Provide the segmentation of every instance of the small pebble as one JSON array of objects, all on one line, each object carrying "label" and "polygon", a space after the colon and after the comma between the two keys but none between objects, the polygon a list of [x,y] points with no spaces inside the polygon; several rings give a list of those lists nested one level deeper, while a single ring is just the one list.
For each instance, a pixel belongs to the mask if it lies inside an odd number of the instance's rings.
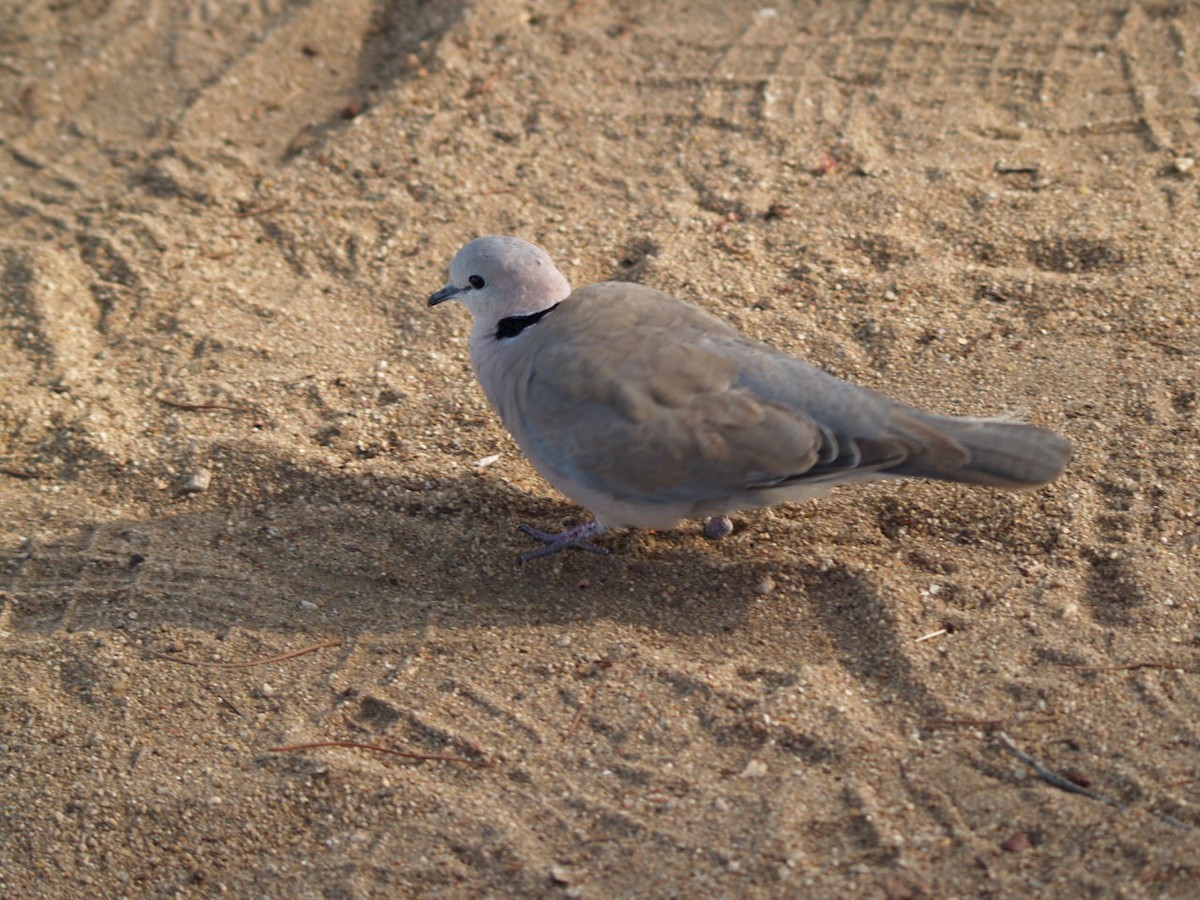
[{"label": "small pebble", "polygon": [[1062,773],[1065,778],[1076,785],[1086,788],[1092,786],[1092,779],[1088,776],[1076,770],[1067,770]]},{"label": "small pebble", "polygon": [[740,776],[744,778],[755,778],[765,776],[768,772],[768,768],[765,762],[759,759],[752,759],[746,765]]},{"label": "small pebble", "polygon": [[728,536],[733,533],[734,527],[732,522],[727,516],[717,516],[709,519],[705,522],[704,529],[704,533],[705,537],[711,540],[718,540]]},{"label": "small pebble", "polygon": [[1016,832],[1001,843],[1001,848],[1005,851],[1011,853],[1019,853],[1030,848],[1031,842],[1027,833],[1023,832]]},{"label": "small pebble", "polygon": [[759,581],[754,588],[755,594],[762,595],[766,595],[772,592],[776,588],[776,583],[772,578],[768,576]]},{"label": "small pebble", "polygon": [[180,487],[180,493],[186,494],[204,492],[211,486],[212,474],[208,469],[203,468],[199,468],[194,471],[185,475]]}]

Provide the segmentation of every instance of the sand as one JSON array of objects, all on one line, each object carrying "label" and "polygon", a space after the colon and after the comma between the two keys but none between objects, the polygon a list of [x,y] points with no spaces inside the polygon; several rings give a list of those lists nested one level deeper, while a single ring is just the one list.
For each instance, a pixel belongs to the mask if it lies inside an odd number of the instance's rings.
[{"label": "sand", "polygon": [[[1194,897],[1200,878],[1200,465],[1198,458],[1200,7],[1181,3],[890,3],[308,2],[115,2],[5,4],[0,60],[0,888],[3,896],[532,896]],[[574,282],[631,279],[684,296],[755,336],[863,384],[944,413],[1013,415],[1065,433],[1077,452],[1061,480],[1031,494],[903,482],[840,488],[823,501],[740,515],[728,540],[705,541],[699,524],[606,536],[611,558],[569,552],[518,569],[519,521],[554,530],[584,517],[524,461],[483,400],[467,361],[468,316],[459,306],[425,307],[457,247],[479,233],[513,233],[544,245]],[[1091,796],[1053,786],[1004,745],[1015,747]],[[338,740],[440,759],[413,759],[357,747],[276,748]]]}]

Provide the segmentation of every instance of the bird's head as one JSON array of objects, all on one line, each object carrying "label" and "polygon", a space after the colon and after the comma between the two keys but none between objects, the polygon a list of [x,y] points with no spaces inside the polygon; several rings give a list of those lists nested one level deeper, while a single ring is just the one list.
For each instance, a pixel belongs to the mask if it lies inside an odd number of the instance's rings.
[{"label": "bird's head", "polygon": [[507,236],[485,236],[473,240],[460,249],[451,263],[448,284],[430,297],[427,304],[433,306],[451,299],[463,302],[478,324],[490,328],[506,318],[542,312],[565,299],[570,292],[570,284],[545,251],[521,239]]}]

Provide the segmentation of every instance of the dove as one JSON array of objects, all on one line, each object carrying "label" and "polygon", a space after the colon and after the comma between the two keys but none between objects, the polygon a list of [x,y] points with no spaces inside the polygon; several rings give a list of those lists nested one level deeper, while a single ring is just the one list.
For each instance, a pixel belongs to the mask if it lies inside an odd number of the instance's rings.
[{"label": "dove", "polygon": [[641,284],[601,282],[573,290],[545,250],[513,236],[484,236],[463,245],[451,262],[448,284],[428,297],[429,307],[458,299],[472,315],[469,356],[487,399],[530,462],[553,487],[591,512],[592,519],[555,535],[521,524],[520,528],[544,546],[519,555],[520,563],[570,548],[609,553],[591,539],[614,528],[664,529],[688,518],[708,518],[706,533],[716,538],[732,530],[728,513],[819,496],[835,484],[901,477],[929,479],[1011,489],[1034,489],[1058,478],[1071,456],[1070,444],[1053,431],[997,418],[951,417],[926,412],[848,382],[749,337],[693,304]]}]

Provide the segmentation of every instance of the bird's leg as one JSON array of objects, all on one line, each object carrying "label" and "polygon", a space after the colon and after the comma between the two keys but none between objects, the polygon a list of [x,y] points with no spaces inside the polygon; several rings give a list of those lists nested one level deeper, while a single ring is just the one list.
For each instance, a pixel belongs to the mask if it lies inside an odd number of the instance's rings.
[{"label": "bird's leg", "polygon": [[567,548],[576,548],[607,556],[611,552],[606,548],[594,544],[589,539],[603,533],[606,528],[594,519],[557,534],[540,531],[524,523],[520,524],[520,530],[547,546],[523,553],[518,558],[518,563],[524,563],[537,558],[553,554]]},{"label": "bird's leg", "polygon": [[714,541],[726,537],[732,533],[734,529],[732,521],[726,516],[720,515],[709,518],[705,521],[704,528],[704,536],[709,539]]}]

